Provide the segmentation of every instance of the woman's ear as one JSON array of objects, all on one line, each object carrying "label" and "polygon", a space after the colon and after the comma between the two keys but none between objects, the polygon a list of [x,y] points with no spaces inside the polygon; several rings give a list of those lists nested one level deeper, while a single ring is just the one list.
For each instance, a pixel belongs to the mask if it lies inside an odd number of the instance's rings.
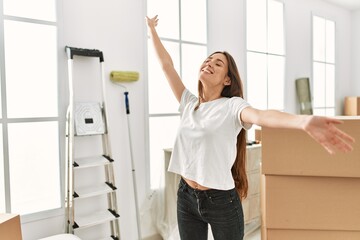
[{"label": "woman's ear", "polygon": [[224,85],[226,86],[231,85],[231,80],[229,76],[226,76],[225,79]]}]

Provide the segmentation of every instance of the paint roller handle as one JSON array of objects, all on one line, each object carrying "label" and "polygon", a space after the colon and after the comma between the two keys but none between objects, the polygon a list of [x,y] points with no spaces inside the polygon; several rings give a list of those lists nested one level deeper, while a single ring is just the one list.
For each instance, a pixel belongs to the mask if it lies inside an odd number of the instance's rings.
[{"label": "paint roller handle", "polygon": [[130,114],[129,100],[128,96],[128,92],[126,92],[128,91],[124,92],[125,98],[126,114]]}]

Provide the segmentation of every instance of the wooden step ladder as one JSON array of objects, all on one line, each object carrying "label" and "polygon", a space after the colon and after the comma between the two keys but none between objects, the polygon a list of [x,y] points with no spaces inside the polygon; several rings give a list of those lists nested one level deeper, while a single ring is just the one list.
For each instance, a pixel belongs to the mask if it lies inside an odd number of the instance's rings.
[{"label": "wooden step ladder", "polygon": [[[107,116],[105,96],[104,61],[103,53],[101,51],[94,49],[75,48],[67,46],[65,48],[67,54],[68,62],[69,96],[69,104],[67,112],[66,133],[66,153],[65,188],[66,232],[78,235],[84,231],[90,231],[91,227],[102,224],[110,224],[109,236],[104,236],[104,239],[120,240],[119,216],[117,204],[115,179],[114,170],[114,163],[111,152]],[[99,58],[102,84],[102,98],[101,102],[74,102],[74,96],[73,63],[75,55],[82,57]],[[75,143],[80,138],[91,138],[93,137],[101,138],[101,147],[102,153],[96,156],[82,157],[77,157]],[[82,174],[90,179],[94,177],[90,172],[98,170],[93,168],[103,168],[105,172],[103,182],[94,184],[90,183],[86,186],[77,187],[75,183],[77,180],[78,171],[82,171]],[[86,201],[104,195],[108,200],[98,204],[92,209],[87,204],[86,211],[78,211],[79,207],[78,201]],[[98,210],[100,204],[103,204],[103,210]],[[87,176],[83,171],[90,171]]]}]

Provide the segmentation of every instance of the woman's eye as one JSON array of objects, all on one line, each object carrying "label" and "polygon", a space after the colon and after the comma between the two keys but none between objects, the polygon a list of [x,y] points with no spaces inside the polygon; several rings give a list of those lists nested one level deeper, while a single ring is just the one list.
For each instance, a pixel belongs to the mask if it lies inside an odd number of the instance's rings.
[{"label": "woman's eye", "polygon": [[217,63],[216,66],[221,66],[221,65]]}]

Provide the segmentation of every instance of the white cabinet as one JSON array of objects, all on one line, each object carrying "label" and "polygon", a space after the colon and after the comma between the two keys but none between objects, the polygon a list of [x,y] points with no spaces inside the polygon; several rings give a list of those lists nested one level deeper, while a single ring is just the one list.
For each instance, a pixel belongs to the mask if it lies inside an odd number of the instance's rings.
[{"label": "white cabinet", "polygon": [[247,146],[247,152],[246,157],[247,155],[246,169],[248,180],[248,184],[249,186],[247,198],[242,201],[244,215],[245,227],[245,234],[246,234],[260,227],[261,220],[260,215],[261,211],[260,204],[260,190],[261,168],[261,144],[255,144],[257,145]]}]

